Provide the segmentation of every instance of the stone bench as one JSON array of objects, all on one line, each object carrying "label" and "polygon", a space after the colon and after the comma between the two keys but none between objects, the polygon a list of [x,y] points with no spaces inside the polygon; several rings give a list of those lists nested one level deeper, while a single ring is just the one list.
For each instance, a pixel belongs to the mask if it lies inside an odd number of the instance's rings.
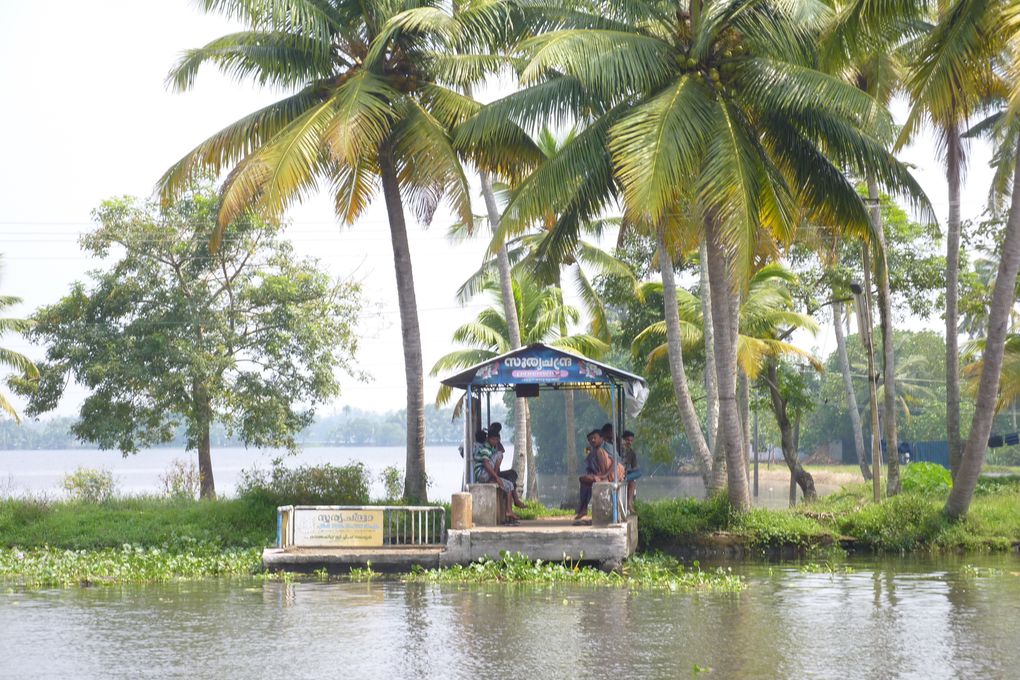
[{"label": "stone bench", "polygon": [[[626,494],[627,482],[597,482],[593,484],[592,495],[592,526],[605,526],[616,523],[623,523],[627,522]],[[613,504],[612,500],[615,487],[617,498],[617,517],[615,523],[613,517]]]},{"label": "stone bench", "polygon": [[507,495],[501,492],[496,484],[490,483],[477,483],[468,485],[468,490],[472,498],[472,521],[475,526],[496,526],[504,523],[507,512]]}]

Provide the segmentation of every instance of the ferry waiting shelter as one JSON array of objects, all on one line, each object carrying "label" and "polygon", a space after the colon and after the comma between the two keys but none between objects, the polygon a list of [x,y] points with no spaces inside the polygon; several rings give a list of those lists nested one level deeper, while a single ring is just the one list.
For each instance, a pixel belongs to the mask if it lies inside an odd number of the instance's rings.
[{"label": "ferry waiting shelter", "polygon": [[[565,350],[537,343],[489,359],[441,381],[446,386],[464,390],[465,436],[465,471],[463,489],[475,481],[471,453],[474,442],[474,434],[481,426],[483,405],[487,420],[492,393],[513,391],[518,398],[536,398],[541,391],[573,390],[586,392],[609,406],[610,419],[617,434],[623,431],[627,417],[636,417],[648,395],[647,382],[639,376]],[[612,501],[614,521],[618,521],[619,489],[624,480],[614,480]],[[614,443],[614,477],[619,455]]]}]

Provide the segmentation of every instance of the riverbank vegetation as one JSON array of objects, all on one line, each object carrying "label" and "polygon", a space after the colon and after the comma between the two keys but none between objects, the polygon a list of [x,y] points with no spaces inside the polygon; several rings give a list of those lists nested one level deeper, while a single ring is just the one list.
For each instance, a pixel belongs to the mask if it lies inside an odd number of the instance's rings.
[{"label": "riverbank vegetation", "polygon": [[567,562],[556,563],[539,561],[533,562],[520,555],[504,554],[498,559],[484,559],[466,566],[458,565],[443,569],[415,570],[404,578],[410,582],[486,584],[490,583],[539,585],[548,584],[573,584],[599,586],[603,585],[666,589],[672,591],[714,591],[733,592],[741,590],[744,586],[739,577],[724,568],[704,572],[697,563],[687,567],[670,556],[655,553],[632,557],[617,571],[608,572],[593,567]]}]

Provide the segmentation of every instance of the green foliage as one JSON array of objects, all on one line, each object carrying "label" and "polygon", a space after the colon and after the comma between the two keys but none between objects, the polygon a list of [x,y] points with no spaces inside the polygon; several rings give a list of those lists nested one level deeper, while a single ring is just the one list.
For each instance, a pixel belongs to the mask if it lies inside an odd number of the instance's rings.
[{"label": "green foliage", "polygon": [[354,329],[361,301],[358,285],[334,281],[312,260],[295,257],[292,247],[278,238],[279,227],[242,214],[231,226],[231,236],[213,253],[208,242],[215,228],[220,199],[210,187],[191,190],[176,203],[164,206],[127,199],[107,200],[94,214],[101,226],[81,239],[82,250],[110,264],[92,273],[90,284],[79,283],[59,302],[37,310],[30,338],[46,345],[46,361],[40,365],[41,380],[14,383],[30,400],[27,412],[33,416],[55,408],[66,384],[72,379],[89,391],[72,430],[79,439],[127,453],[172,440],[179,426],[185,427],[188,448],[196,448],[217,420],[248,445],[296,448],[295,434],[311,422],[314,406],[339,394],[336,369],[348,369],[357,344]]},{"label": "green foliage", "polygon": [[744,513],[733,513],[729,527],[730,531],[746,538],[749,545],[761,548],[766,547],[797,546],[806,547],[815,545],[820,537],[831,534],[815,520],[800,514],[757,508]]},{"label": "green foliage", "polygon": [[400,499],[403,495],[404,481],[404,475],[403,470],[395,466],[388,466],[379,474],[380,480],[384,485],[385,500],[394,502]]},{"label": "green foliage", "polygon": [[275,505],[244,499],[204,501],[150,497],[114,498],[100,505],[45,501],[34,499],[0,499],[0,546],[30,548],[46,546],[71,550],[94,550],[119,547],[126,544],[178,551],[186,551],[201,545],[219,548],[267,546],[275,539]]},{"label": "green foliage", "polygon": [[92,550],[63,550],[55,548],[0,548],[0,583],[10,583],[32,588],[55,586],[77,586],[110,585],[124,583],[148,583],[216,576],[252,575],[261,568],[261,552],[256,549],[222,549],[210,546],[198,547],[183,552],[171,551],[162,548],[125,544],[121,547]]},{"label": "green foliage", "polygon": [[642,547],[647,550],[653,547],[673,544],[694,538],[702,534],[725,529],[729,518],[729,505],[725,495],[718,495],[706,501],[693,498],[684,498],[648,503],[638,500],[635,505],[639,521],[639,540]]},{"label": "green foliage", "polygon": [[74,472],[66,474],[62,481],[62,485],[73,502],[97,504],[106,502],[115,496],[116,484],[112,472],[104,469],[95,469],[83,467],[78,467]]},{"label": "green foliage", "polygon": [[915,462],[907,466],[902,474],[902,491],[906,493],[914,493],[919,495],[944,497],[952,486],[952,479],[950,471],[938,464],[923,462]]},{"label": "green foliage", "polygon": [[171,463],[167,470],[160,474],[159,479],[164,495],[169,498],[178,499],[195,499],[199,493],[201,482],[201,476],[194,461],[175,458]]},{"label": "green foliage", "polygon": [[740,578],[722,569],[711,572],[702,571],[698,565],[688,568],[671,557],[659,554],[636,556],[626,561],[620,571],[608,572],[571,562],[552,563],[539,560],[533,562],[518,554],[511,554],[504,552],[499,559],[483,559],[466,566],[457,565],[444,569],[417,569],[405,578],[409,582],[482,584],[487,583],[526,584],[570,583],[589,586],[618,586],[662,589],[672,591],[705,591],[738,592],[745,586]]},{"label": "green foliage", "polygon": [[516,508],[515,512],[521,519],[535,519],[543,517],[565,517],[574,515],[574,510],[555,508],[550,508],[543,505],[537,500],[533,499],[529,499],[525,501],[526,508]]},{"label": "green foliage", "polygon": [[272,508],[283,505],[363,505],[369,502],[369,476],[363,464],[353,463],[343,466],[328,464],[290,468],[285,467],[278,461],[270,471],[255,469],[242,471],[237,484],[238,497]]}]

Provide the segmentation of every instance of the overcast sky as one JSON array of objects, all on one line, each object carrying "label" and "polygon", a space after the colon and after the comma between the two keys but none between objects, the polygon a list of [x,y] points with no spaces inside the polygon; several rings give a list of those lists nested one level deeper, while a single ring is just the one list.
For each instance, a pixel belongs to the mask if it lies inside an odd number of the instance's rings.
[{"label": "overcast sky", "polygon": [[[0,117],[4,138],[0,178],[0,252],[3,260],[0,293],[24,298],[15,315],[27,316],[40,305],[54,302],[97,264],[78,251],[77,236],[91,228],[90,212],[105,198],[121,195],[149,196],[158,177],[187,151],[216,130],[283,94],[228,80],[212,70],[202,72],[193,91],[178,94],[165,88],[164,78],[180,52],[239,28],[214,15],[205,15],[189,0],[99,0],[95,2],[6,0],[0,3]],[[291,211],[288,234],[299,252],[317,256],[334,275],[363,281],[368,303],[361,324],[360,368],[374,377],[367,385],[344,379],[344,393],[334,406],[321,409],[325,414],[346,404],[377,410],[402,408],[405,397],[396,292],[385,212],[380,199],[355,227],[339,227],[327,197],[321,196]],[[411,227],[410,234],[426,369],[451,348],[450,337],[454,327],[473,317],[489,301],[480,299],[467,308],[459,307],[453,294],[464,278],[480,264],[485,244],[479,241],[453,247],[445,237],[449,216],[441,211],[431,228]],[[922,140],[900,156],[913,166],[942,220],[946,213],[945,179],[929,140]],[[965,219],[982,213],[989,179],[987,148],[974,146],[962,206]],[[1,344],[39,358],[41,352],[17,336],[6,336]],[[59,412],[74,413],[82,394],[77,390],[66,397]],[[834,345],[825,334],[816,341],[817,351],[825,357]],[[426,397],[432,399],[438,383],[427,378]]]}]

